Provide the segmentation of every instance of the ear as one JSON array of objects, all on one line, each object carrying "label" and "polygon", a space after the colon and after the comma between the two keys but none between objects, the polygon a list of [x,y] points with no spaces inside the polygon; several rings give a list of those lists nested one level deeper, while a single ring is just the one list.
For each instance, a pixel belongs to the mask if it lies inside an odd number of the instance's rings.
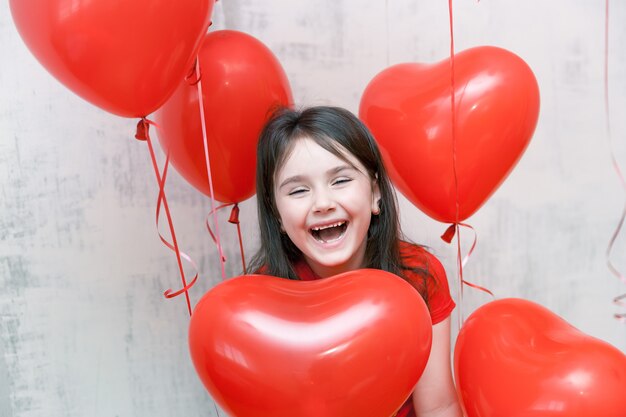
[{"label": "ear", "polygon": [[380,188],[378,182],[378,177],[376,174],[376,176],[372,181],[372,198],[371,211],[373,215],[376,215],[380,214],[380,205],[381,197]]}]

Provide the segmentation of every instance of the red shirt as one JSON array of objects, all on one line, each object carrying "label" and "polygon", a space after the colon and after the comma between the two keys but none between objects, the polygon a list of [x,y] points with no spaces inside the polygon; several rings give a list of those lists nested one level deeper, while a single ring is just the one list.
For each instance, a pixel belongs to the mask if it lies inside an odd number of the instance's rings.
[{"label": "red shirt", "polygon": [[[430,313],[433,325],[442,321],[448,317],[456,305],[451,297],[444,267],[436,257],[420,246],[401,241],[400,250],[403,263],[409,267],[426,270],[428,274],[425,279],[423,275],[413,271],[406,271],[404,278],[412,282],[426,300]],[[309,266],[304,260],[294,264],[295,271],[299,278],[304,281],[316,280],[320,278]],[[395,415],[397,417],[415,417],[411,395]]]}]

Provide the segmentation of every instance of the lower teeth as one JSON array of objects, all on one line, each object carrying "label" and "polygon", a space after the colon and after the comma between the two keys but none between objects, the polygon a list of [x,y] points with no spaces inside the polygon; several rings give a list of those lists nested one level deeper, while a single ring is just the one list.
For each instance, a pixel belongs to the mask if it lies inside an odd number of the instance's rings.
[{"label": "lower teeth", "polygon": [[345,224],[343,225],[334,227],[322,230],[312,231],[312,234],[316,240],[325,243],[333,242],[341,238],[345,232],[345,228],[346,228]]}]

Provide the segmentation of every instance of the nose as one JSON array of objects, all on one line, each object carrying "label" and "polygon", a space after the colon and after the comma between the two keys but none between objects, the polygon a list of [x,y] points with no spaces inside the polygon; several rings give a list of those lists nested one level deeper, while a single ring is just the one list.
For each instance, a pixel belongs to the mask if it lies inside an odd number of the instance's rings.
[{"label": "nose", "polygon": [[335,200],[333,198],[331,193],[327,190],[317,190],[314,195],[313,207],[313,211],[317,213],[322,213],[334,210],[336,206]]}]

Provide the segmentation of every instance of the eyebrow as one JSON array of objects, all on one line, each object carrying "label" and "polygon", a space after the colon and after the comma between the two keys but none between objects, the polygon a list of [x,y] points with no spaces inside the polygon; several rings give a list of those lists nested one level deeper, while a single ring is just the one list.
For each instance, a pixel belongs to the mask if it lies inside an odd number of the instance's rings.
[{"label": "eyebrow", "polygon": [[[343,171],[348,170],[356,170],[356,168],[348,164],[344,164],[346,165],[341,165],[334,167],[325,172],[329,175],[335,175]],[[305,177],[298,175],[286,178],[279,186],[278,189],[280,189],[289,184],[294,183],[301,182]]]}]

